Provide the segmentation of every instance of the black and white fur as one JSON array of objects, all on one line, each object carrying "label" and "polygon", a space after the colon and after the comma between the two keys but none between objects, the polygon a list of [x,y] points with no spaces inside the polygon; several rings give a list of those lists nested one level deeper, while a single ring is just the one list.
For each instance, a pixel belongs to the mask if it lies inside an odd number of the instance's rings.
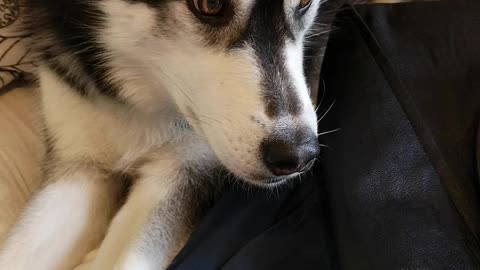
[{"label": "black and white fur", "polygon": [[[0,250],[0,270],[32,270],[72,269],[90,251],[101,245],[91,262],[91,269],[165,269],[188,238],[196,216],[195,206],[219,184],[206,181],[208,174],[223,168],[250,184],[270,187],[280,184],[297,175],[280,178],[273,175],[262,162],[261,151],[263,141],[278,138],[285,141],[302,140],[305,134],[317,134],[317,120],[309,95],[303,68],[305,38],[322,3],[314,0],[304,15],[298,12],[299,0],[227,0],[229,11],[220,21],[206,22],[193,10],[191,0],[25,0],[22,9],[27,18],[26,26],[32,35],[33,47],[40,57],[39,79],[42,109],[51,149],[49,157],[45,188],[34,197]],[[121,206],[127,178],[132,181],[126,201]]]}]

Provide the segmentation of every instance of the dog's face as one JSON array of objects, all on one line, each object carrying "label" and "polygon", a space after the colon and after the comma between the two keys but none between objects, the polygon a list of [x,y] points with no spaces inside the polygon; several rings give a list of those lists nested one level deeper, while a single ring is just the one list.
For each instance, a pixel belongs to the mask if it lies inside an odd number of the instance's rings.
[{"label": "dog's face", "polygon": [[245,180],[262,185],[273,185],[308,169],[318,152],[316,115],[309,97],[309,92],[303,70],[304,37],[312,25],[320,4],[319,0],[102,0],[99,9],[106,14],[102,28],[99,32],[100,40],[108,49],[108,57],[115,72],[131,78],[131,84],[139,87],[125,87],[119,92],[120,97],[147,110],[155,110],[164,105],[165,92],[176,106],[178,111],[186,118],[196,133],[206,138],[218,158],[231,172]]}]

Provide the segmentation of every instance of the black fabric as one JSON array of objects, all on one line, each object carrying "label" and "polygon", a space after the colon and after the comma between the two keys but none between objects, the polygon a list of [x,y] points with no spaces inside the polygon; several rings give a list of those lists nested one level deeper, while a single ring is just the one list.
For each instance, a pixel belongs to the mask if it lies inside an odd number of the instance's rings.
[{"label": "black fabric", "polygon": [[[475,152],[475,134],[479,119],[480,105],[480,53],[478,49],[480,42],[480,17],[478,13],[480,6],[480,1],[460,2],[451,3],[439,3],[435,6],[423,4],[408,5],[394,9],[377,7],[371,9],[364,17],[370,21],[369,25],[376,35],[379,45],[385,50],[392,72],[403,85],[393,89],[417,132],[454,203],[465,219],[472,232],[478,236],[480,229],[479,189],[477,184],[474,160]],[[392,19],[382,22],[381,17],[372,20],[376,14],[382,14]],[[395,38],[388,34],[393,29],[396,33]],[[427,12],[432,15],[422,18]]]},{"label": "black fabric", "polygon": [[187,245],[177,257],[175,261],[169,269],[197,269],[226,269],[230,270],[263,269],[298,269],[299,261],[303,262],[300,269],[333,269],[333,263],[329,256],[328,238],[323,216],[320,188],[314,177],[309,177],[300,185],[285,187],[280,190],[268,192],[253,188],[247,190],[236,185],[231,186],[227,189],[222,197],[209,212],[195,232]]},{"label": "black fabric", "polygon": [[343,128],[341,132],[322,141],[336,149],[325,156],[323,176],[327,182],[331,211],[331,227],[334,231],[339,263],[343,269],[478,269],[479,248],[478,243],[479,199],[477,175],[475,165],[475,137],[480,111],[480,58],[477,49],[480,43],[479,2],[431,3],[415,3],[395,6],[383,5],[364,7],[342,14],[337,22],[340,30],[332,36],[325,61],[323,77],[327,88],[337,99],[336,109],[328,119],[327,128]]},{"label": "black fabric", "polygon": [[480,182],[480,121],[479,124],[477,132],[477,140],[476,147],[477,151],[476,152],[477,170],[477,180],[478,178]]}]

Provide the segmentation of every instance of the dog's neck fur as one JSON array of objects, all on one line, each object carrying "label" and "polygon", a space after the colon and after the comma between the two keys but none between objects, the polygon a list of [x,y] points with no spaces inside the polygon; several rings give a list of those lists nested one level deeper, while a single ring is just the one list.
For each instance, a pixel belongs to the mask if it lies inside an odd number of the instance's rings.
[{"label": "dog's neck fur", "polygon": [[[163,110],[153,111],[145,111],[100,95],[95,96],[95,98],[86,98],[79,95],[79,91],[54,72],[47,66],[42,66],[39,73],[42,109],[45,115],[47,131],[54,138],[55,153],[59,158],[74,161],[81,159],[100,164],[111,170],[124,170],[133,166],[138,161],[165,144],[186,145],[193,141],[201,143],[203,150],[199,152],[209,152],[208,148],[202,138],[192,132],[185,119],[167,102],[159,106]],[[68,111],[68,115],[59,113]],[[205,159],[205,154],[199,156]],[[214,159],[212,154],[208,159]],[[87,82],[90,87],[94,86]]]}]

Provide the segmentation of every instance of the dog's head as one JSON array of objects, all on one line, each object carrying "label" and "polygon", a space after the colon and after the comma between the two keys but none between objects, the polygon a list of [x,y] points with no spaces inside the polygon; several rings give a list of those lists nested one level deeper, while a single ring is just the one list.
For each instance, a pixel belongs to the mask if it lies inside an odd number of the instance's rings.
[{"label": "dog's head", "polygon": [[[112,59],[118,56],[124,58],[118,66],[126,65],[139,66],[144,74],[137,73],[142,79],[152,82],[152,86],[134,91],[166,91],[195,131],[206,138],[220,161],[232,172],[241,178],[257,184],[275,184],[308,169],[319,152],[316,115],[309,96],[309,91],[303,71],[304,38],[313,22],[320,4],[318,0],[118,0],[103,0],[100,9],[106,14],[102,40],[113,52]],[[156,93],[133,93],[128,88],[119,94],[128,99],[134,96],[140,97],[140,106],[152,108],[163,104],[155,99]]]},{"label": "dog's head", "polygon": [[[148,111],[167,110],[166,99],[187,120],[196,133],[205,138],[222,164],[237,176],[250,182],[262,185],[279,183],[308,169],[319,152],[316,115],[310,99],[303,68],[304,39],[311,27],[321,4],[321,0],[98,0],[94,1],[74,0],[36,0],[50,3],[52,9],[69,9],[61,12],[57,19],[65,19],[66,13],[73,18],[61,30],[72,47],[85,47],[74,54],[84,58],[86,70],[99,79],[110,78],[99,85],[106,85],[113,81],[118,87],[116,95],[127,102]],[[101,64],[103,68],[89,72],[92,67]],[[85,40],[75,37],[88,34]]]}]

